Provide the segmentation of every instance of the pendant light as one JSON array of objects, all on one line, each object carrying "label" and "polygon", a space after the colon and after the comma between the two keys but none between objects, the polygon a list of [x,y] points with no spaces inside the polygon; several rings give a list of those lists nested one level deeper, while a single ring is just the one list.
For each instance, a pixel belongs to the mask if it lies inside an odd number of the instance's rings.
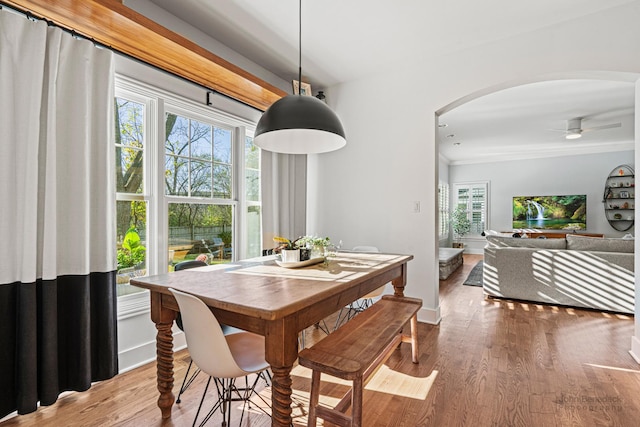
[{"label": "pendant light", "polygon": [[[254,144],[263,149],[274,152],[293,154],[309,154],[329,152],[342,148],[346,143],[345,133],[340,119],[327,104],[313,96],[302,95],[301,93],[283,97],[271,105],[258,121],[254,138]],[[301,0],[299,4],[299,69],[298,82],[301,83],[302,71],[301,65],[302,51],[301,45],[302,23]]]}]

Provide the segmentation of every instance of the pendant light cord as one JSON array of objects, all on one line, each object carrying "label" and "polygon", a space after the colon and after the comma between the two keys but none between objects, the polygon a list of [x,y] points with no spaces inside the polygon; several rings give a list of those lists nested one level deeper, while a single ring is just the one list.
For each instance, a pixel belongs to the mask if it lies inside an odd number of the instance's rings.
[{"label": "pendant light cord", "polygon": [[302,15],[301,8],[302,0],[299,0],[299,76],[298,83],[299,81],[298,89],[299,93],[297,94],[301,95],[302,83],[301,79],[302,71],[301,63],[302,59],[302,41],[301,43],[302,31],[301,29],[302,25],[301,21],[302,19]]}]

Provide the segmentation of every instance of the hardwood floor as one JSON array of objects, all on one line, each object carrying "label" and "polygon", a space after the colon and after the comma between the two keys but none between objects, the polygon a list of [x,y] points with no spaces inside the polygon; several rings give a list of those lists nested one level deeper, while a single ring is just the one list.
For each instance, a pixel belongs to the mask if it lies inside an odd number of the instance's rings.
[{"label": "hardwood floor", "polygon": [[[404,427],[427,426],[638,426],[640,421],[640,367],[628,353],[634,329],[632,316],[503,300],[485,299],[481,288],[461,285],[480,255],[466,255],[464,266],[439,284],[443,322],[437,326],[420,324],[420,364],[412,365],[409,345],[396,352],[368,386],[364,396],[364,426],[385,426]],[[12,418],[0,423],[0,427],[27,426],[191,426],[204,382],[202,375],[183,396],[183,403],[174,406],[172,419],[162,422],[156,405],[155,362],[95,385],[88,393],[69,393],[52,406],[40,408],[36,413]],[[293,381],[295,426],[306,425],[304,405],[310,381],[304,368],[295,367]],[[269,417],[253,409],[245,417],[244,425],[258,427],[270,425]],[[344,390],[344,385],[323,378],[323,396],[328,402]],[[176,355],[176,394],[188,362],[188,353],[184,351]],[[322,338],[322,332],[311,327],[307,332],[307,343]],[[207,425],[219,425],[220,417],[211,420]],[[235,426],[240,416],[234,413],[232,422]]]}]

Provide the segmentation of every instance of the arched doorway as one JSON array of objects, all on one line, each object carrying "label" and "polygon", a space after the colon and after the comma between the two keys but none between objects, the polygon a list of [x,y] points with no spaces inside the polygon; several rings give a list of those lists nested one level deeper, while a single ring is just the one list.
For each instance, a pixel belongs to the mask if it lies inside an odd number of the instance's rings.
[{"label": "arched doorway", "polygon": [[[581,73],[546,76],[528,81],[512,82],[479,91],[454,101],[437,111],[436,125],[447,125],[436,130],[439,139],[436,145],[436,158],[440,158],[440,177],[449,175],[449,169],[466,165],[470,168],[480,169],[480,163],[490,163],[496,166],[499,162],[524,164],[525,159],[537,159],[541,162],[552,156],[574,156],[592,154],[603,157],[606,153],[627,151],[631,163],[637,164],[635,150],[638,140],[634,131],[637,116],[635,108],[638,74],[608,72],[604,73]],[[550,101],[557,113],[564,110],[564,116],[558,116],[555,123],[547,123],[541,130],[548,133],[544,140],[552,140],[552,135],[558,137],[555,147],[551,142],[534,147],[530,142],[524,145],[523,155],[519,156],[514,148],[497,144],[485,146],[483,152],[475,151],[476,159],[469,158],[478,147],[470,147],[474,136],[480,141],[487,138],[488,131],[499,132],[503,129],[508,133],[518,129],[523,132],[530,127],[519,124],[518,114],[525,114],[535,105],[527,105],[525,101],[512,98],[513,104],[509,106],[505,101],[509,91],[516,93],[547,86],[552,89]],[[602,142],[602,138],[607,137],[606,133],[591,132],[577,144],[570,146],[558,146],[561,142],[566,144],[563,132],[554,133],[550,128],[562,130],[568,120],[582,115],[592,121],[588,126],[598,127],[608,123],[622,123],[613,136],[609,135],[608,141]],[[476,126],[484,126],[478,135],[471,135],[467,132],[473,127],[463,127],[459,134],[449,122],[455,110],[464,111],[466,107],[470,111],[480,115],[487,113],[477,121]],[[612,95],[598,105],[588,104],[594,102],[583,91],[577,90],[573,94],[571,88],[587,87],[583,85],[603,88],[605,96]],[[489,226],[510,229],[510,213],[504,213],[498,221],[489,217]],[[632,341],[632,353],[637,360],[640,353],[640,323],[636,315],[636,334]],[[467,157],[448,159],[446,153],[453,150],[457,141]],[[626,92],[625,101],[616,106],[613,91]],[[594,195],[591,210],[602,213],[602,202]],[[501,110],[504,114],[504,123],[499,126],[488,115],[497,115]],[[528,94],[540,106],[545,105],[542,96],[535,98],[535,90]],[[570,97],[582,103],[573,109],[567,105]],[[493,104],[484,98],[493,98],[503,105]],[[481,251],[483,244],[479,240],[474,250]],[[530,124],[546,123],[533,117]],[[611,228],[603,234],[618,236]],[[636,314],[640,297],[636,289]],[[450,144],[444,150],[441,144]],[[603,191],[601,183],[597,192]],[[489,209],[488,215],[496,214]],[[607,164],[604,168],[617,166]],[[470,108],[475,102],[477,106]],[[589,142],[593,145],[590,149]]]}]

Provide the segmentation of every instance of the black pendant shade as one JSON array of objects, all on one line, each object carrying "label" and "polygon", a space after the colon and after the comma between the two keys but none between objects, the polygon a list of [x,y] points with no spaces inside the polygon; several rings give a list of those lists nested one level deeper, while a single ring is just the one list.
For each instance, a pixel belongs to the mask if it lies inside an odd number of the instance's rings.
[{"label": "black pendant shade", "polygon": [[327,152],[342,148],[346,143],[345,133],[341,122],[337,115],[323,102],[313,96],[297,95],[289,95],[277,101],[269,107],[258,122],[253,143],[263,149],[274,152],[293,154],[310,154]]}]

